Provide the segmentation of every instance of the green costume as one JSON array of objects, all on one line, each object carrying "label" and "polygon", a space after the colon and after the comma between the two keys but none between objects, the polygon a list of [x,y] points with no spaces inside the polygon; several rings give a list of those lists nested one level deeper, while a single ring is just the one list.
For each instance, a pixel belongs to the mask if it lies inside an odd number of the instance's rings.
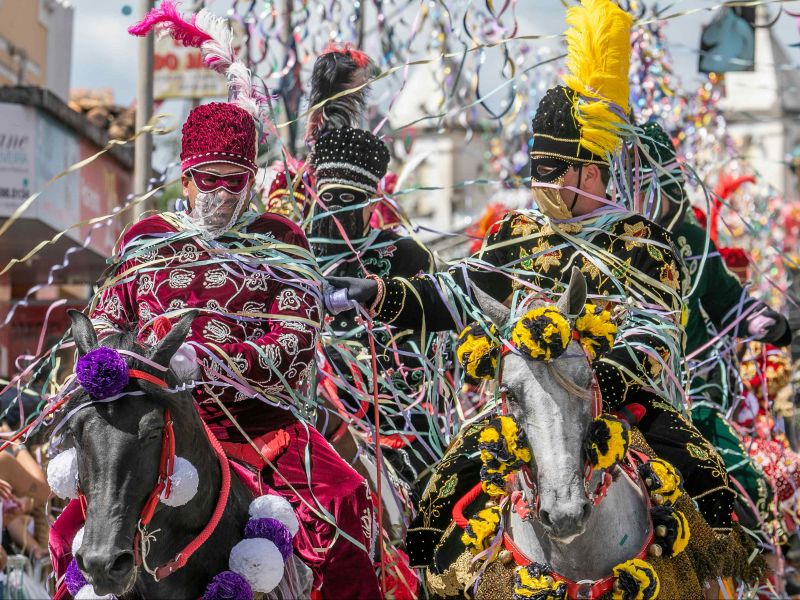
[{"label": "green costume", "polygon": [[[755,299],[748,297],[740,282],[727,268],[714,243],[692,217],[683,210],[687,204],[683,188],[683,176],[679,169],[663,170],[664,165],[675,165],[675,151],[669,138],[659,125],[651,122],[643,125],[645,148],[652,159],[658,161],[662,169],[657,186],[661,200],[657,205],[663,220],[669,226],[683,264],[687,315],[685,326],[687,362],[684,377],[691,382],[689,393],[692,403],[692,420],[696,427],[718,450],[728,471],[744,489],[762,516],[769,521],[770,487],[761,470],[751,459],[738,435],[725,418],[723,411],[730,407],[725,379],[727,375],[726,362],[735,359],[730,348],[730,359],[720,355],[720,344],[714,344],[709,327],[728,336],[747,336],[747,316],[754,313],[753,308],[763,309],[776,320],[772,343],[787,345],[792,337],[788,327],[781,326],[785,319]],[[661,206],[666,199],[673,206]]]}]

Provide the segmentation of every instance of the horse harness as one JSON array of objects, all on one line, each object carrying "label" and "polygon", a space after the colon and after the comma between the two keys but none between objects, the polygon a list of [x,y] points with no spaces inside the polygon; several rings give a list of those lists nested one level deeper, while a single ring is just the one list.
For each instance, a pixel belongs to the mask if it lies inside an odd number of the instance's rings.
[{"label": "horse harness", "polygon": [[[219,461],[222,481],[217,503],[210,519],[201,532],[171,559],[163,565],[153,568],[147,565],[146,558],[152,534],[148,533],[147,528],[153,518],[160,499],[169,497],[171,490],[171,478],[173,474],[175,459],[175,439],[172,416],[169,408],[165,408],[158,478],[140,513],[133,545],[134,556],[136,567],[141,566],[158,582],[184,567],[193,554],[204,544],[215,530],[220,521],[226,507],[231,485],[231,475],[228,460],[219,442],[205,423],[201,420],[208,439]],[[129,377],[146,381],[163,389],[169,389],[166,381],[147,372],[135,369],[128,369]],[[86,497],[80,492],[79,499],[85,516],[86,508]],[[128,354],[125,350],[118,352]]]},{"label": "horse harness", "polygon": [[[649,457],[645,454],[629,448],[624,460],[618,465],[624,475],[639,487],[645,500],[648,519],[648,534],[642,547],[633,558],[644,559],[654,539],[654,528],[651,513],[651,502],[649,492],[637,468],[636,462],[643,464],[649,462]],[[553,571],[549,574],[555,580],[567,584],[567,597],[576,600],[597,600],[612,591],[616,575],[610,574],[598,580],[587,580],[573,581]],[[593,506],[598,506],[605,496],[614,478],[609,471],[605,470],[600,482],[593,493],[589,494],[589,484],[594,470],[587,458],[584,473],[584,486]],[[469,521],[464,515],[464,510],[479,497],[482,491],[482,483],[478,483],[454,505],[452,512],[453,519],[458,526],[465,530]],[[516,490],[509,496],[509,506],[524,520],[529,518],[531,512],[538,513],[539,495],[535,495],[533,512],[527,503],[521,491]],[[533,562],[514,543],[507,531],[502,531],[502,544],[518,566],[528,566]],[[591,389],[592,395],[592,419],[596,418],[602,411],[602,398],[597,380],[593,378]],[[524,468],[517,473],[509,475],[507,481],[511,482],[515,478],[523,478]],[[502,414],[507,414],[506,395],[502,394]],[[511,351],[504,344],[502,352],[503,356]],[[502,382],[502,365],[500,375]]]}]

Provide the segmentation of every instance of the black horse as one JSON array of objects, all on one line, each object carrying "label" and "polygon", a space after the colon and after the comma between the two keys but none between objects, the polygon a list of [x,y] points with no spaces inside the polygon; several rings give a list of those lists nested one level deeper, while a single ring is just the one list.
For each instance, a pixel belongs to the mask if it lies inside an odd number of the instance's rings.
[{"label": "black horse", "polygon": [[[67,436],[77,450],[80,487],[87,504],[85,533],[76,557],[78,565],[97,594],[114,594],[123,598],[199,598],[214,575],[228,569],[230,549],[242,538],[252,495],[235,474],[231,474],[230,494],[221,519],[209,538],[191,557],[183,568],[158,581],[135,561],[134,546],[140,513],[158,480],[165,410],[169,408],[174,424],[175,454],[189,460],[196,468],[200,477],[198,493],[187,504],[175,508],[159,503],[147,529],[156,536],[149,541],[144,562],[152,569],[171,561],[178,552],[198,536],[212,517],[220,494],[222,471],[218,458],[209,441],[189,391],[172,392],[141,379],[131,378],[126,392],[142,391],[144,395],[126,395],[112,402],[95,402],[84,392],[69,402],[71,408],[82,406],[68,421]],[[137,344],[133,334],[118,334],[103,340],[104,346],[137,353],[165,367],[186,337],[195,314],[189,313],[168,333],[157,347],[148,351]],[[79,353],[83,355],[98,347],[97,337],[89,318],[76,311],[71,311],[72,331]],[[161,377],[166,375],[124,354],[129,367]],[[171,370],[166,376],[168,385],[173,388],[179,383]]]}]

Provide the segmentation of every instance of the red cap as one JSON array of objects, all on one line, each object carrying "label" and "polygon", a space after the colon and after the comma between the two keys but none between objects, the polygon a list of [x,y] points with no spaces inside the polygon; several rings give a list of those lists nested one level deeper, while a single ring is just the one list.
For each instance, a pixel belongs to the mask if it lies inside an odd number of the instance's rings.
[{"label": "red cap", "polygon": [[741,248],[733,247],[728,248],[724,247],[720,247],[718,251],[728,267],[740,280],[745,281],[748,275],[749,261],[748,257]]},{"label": "red cap", "polygon": [[252,116],[243,109],[233,104],[216,102],[198,106],[191,111],[182,129],[181,171],[206,164],[220,162],[241,166],[255,174],[257,170],[256,163],[256,125]]}]

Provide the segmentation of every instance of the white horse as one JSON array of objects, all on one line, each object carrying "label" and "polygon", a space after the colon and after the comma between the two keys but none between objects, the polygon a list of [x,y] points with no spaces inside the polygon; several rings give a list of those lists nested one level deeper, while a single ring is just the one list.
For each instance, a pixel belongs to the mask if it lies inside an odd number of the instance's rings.
[{"label": "white horse", "polygon": [[[549,363],[527,359],[518,354],[508,353],[502,359],[502,383],[510,413],[527,436],[533,455],[530,471],[533,477],[519,476],[515,484],[532,507],[538,494],[538,511],[532,510],[528,518],[523,518],[519,511],[511,510],[506,529],[517,549],[531,561],[550,565],[557,574],[573,581],[596,580],[610,575],[613,567],[638,555],[649,538],[650,523],[645,492],[620,467],[615,467],[613,480],[600,503],[594,507],[588,493],[596,489],[603,473],[596,473],[586,482],[584,444],[592,417],[592,369],[580,343],[572,340],[563,355]],[[586,281],[578,269],[573,269],[570,285],[555,305],[566,315],[579,315],[586,301]],[[484,313],[502,330],[514,316],[508,308],[476,288],[475,296]]]}]

